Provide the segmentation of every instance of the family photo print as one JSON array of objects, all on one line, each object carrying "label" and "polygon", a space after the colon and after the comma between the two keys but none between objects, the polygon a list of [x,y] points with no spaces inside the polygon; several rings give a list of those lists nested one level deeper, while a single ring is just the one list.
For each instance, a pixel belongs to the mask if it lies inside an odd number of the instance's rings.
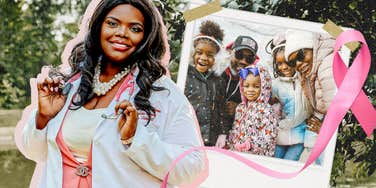
[{"label": "family photo print", "polygon": [[[327,109],[337,90],[332,73],[332,66],[335,38],[322,28],[323,24],[223,8],[221,11],[187,22],[182,49],[177,84],[182,89],[195,110],[205,146],[212,146],[228,149],[264,166],[282,172],[294,172],[303,167],[314,145]],[[334,154],[336,135],[335,133],[326,148],[313,164],[296,177],[289,179],[279,179],[267,176],[225,155],[208,150],[209,164],[209,178],[200,186],[205,187],[230,187],[235,184],[241,186],[248,185],[270,187],[278,186],[287,187],[328,187]],[[345,62],[349,60],[350,50],[343,48],[340,53]],[[192,1],[192,8],[203,4],[199,1]]]}]

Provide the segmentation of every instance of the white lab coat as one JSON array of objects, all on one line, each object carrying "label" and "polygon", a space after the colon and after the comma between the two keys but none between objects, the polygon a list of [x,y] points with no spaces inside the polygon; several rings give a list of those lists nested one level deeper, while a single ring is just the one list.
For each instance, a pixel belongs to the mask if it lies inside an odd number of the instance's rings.
[{"label": "white lab coat", "polygon": [[[119,187],[140,188],[145,188],[160,187],[162,179],[173,161],[179,154],[192,147],[201,145],[199,133],[197,127],[194,113],[188,101],[184,95],[169,78],[163,76],[153,84],[165,87],[165,91],[152,92],[150,99],[151,105],[160,111],[156,113],[156,117],[145,128],[146,120],[139,118],[138,125],[133,142],[130,147],[122,144],[120,140],[120,136],[116,120],[104,119],[100,121],[93,138],[92,143],[92,188],[115,188]],[[46,127],[42,130],[36,130],[35,120],[36,110],[31,114],[28,122],[23,129],[22,138],[22,144],[25,156],[37,162],[46,162],[39,185],[39,187],[52,188],[62,187],[62,158],[61,153],[56,142],[56,137],[65,115],[73,95],[76,91],[81,80],[79,79],[73,82],[73,86],[68,96],[66,104],[60,112],[52,119],[48,123]],[[170,174],[168,182],[170,186],[188,182],[199,176],[205,166],[203,152],[195,152],[182,159]],[[130,96],[127,88],[122,94],[119,101],[129,98],[132,102],[139,89],[136,83],[135,88],[134,93]],[[114,113],[114,107],[117,103],[114,98],[106,110],[107,115]],[[134,76],[134,84],[136,76]]]}]

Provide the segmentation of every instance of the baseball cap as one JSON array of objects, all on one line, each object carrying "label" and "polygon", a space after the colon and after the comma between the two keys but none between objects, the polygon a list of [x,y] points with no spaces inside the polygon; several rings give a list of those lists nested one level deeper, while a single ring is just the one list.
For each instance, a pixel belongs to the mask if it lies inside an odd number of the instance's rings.
[{"label": "baseball cap", "polygon": [[243,49],[247,49],[251,51],[256,55],[258,48],[257,42],[251,37],[249,36],[238,36],[234,42],[233,46],[232,44],[232,49],[236,51]]}]

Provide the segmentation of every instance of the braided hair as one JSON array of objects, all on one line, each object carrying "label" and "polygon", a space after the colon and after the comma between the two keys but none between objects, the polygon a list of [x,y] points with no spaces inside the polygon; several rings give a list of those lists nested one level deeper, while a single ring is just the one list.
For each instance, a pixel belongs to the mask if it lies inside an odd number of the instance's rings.
[{"label": "braided hair", "polygon": [[276,55],[279,53],[284,52],[285,48],[285,46],[284,45],[277,47],[278,45],[285,44],[286,42],[286,40],[281,41],[279,44],[273,44],[273,42],[271,42],[270,46],[273,59],[273,74],[276,79],[279,76],[283,76],[283,75],[278,69],[277,63],[276,60]]}]

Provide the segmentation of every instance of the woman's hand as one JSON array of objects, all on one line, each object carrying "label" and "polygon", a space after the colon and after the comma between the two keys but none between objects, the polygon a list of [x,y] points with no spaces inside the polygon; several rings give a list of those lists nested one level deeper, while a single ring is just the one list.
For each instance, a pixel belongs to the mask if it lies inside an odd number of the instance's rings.
[{"label": "woman's hand", "polygon": [[41,73],[37,77],[38,102],[38,111],[36,119],[36,123],[37,129],[43,129],[47,124],[49,120],[55,117],[57,113],[61,110],[64,105],[66,100],[66,96],[62,95],[59,91],[58,85],[63,82],[62,77],[56,77],[52,78],[48,76],[48,68],[43,68]]},{"label": "woman's hand", "polygon": [[119,110],[122,109],[124,110],[118,122],[118,127],[122,141],[131,139],[135,134],[137,126],[138,116],[138,114],[136,108],[129,101],[125,100],[116,105],[115,108],[115,113],[118,113]]},{"label": "woman's hand", "polygon": [[318,134],[319,134],[320,129],[321,129],[322,124],[322,120],[321,122],[317,117],[313,116],[312,116],[308,119],[307,120],[307,126],[308,130],[309,130]]}]

